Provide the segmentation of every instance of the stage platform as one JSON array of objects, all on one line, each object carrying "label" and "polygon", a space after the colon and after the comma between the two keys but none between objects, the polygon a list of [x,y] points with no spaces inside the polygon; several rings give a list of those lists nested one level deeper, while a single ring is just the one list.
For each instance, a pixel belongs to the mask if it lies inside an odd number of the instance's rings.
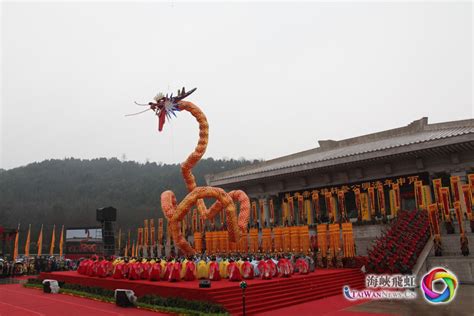
[{"label": "stage platform", "polygon": [[[343,286],[348,285],[352,288],[363,288],[365,284],[364,275],[357,269],[321,269],[307,275],[294,275],[289,278],[276,278],[269,280],[256,279],[252,280],[246,280],[248,287],[245,292],[246,298],[246,310],[249,315],[310,301],[342,293]],[[122,288],[134,290],[137,296],[142,296],[148,294],[153,294],[168,297],[181,297],[187,299],[212,301],[223,305],[233,315],[240,315],[242,311],[242,291],[239,286],[239,282],[230,282],[229,280],[213,281],[210,288],[200,289],[198,281],[184,281],[171,283],[166,281],[153,282],[144,280],[137,281],[92,277],[81,275],[74,271],[65,272],[41,273],[39,279],[53,279],[70,283],[112,289]]]}]

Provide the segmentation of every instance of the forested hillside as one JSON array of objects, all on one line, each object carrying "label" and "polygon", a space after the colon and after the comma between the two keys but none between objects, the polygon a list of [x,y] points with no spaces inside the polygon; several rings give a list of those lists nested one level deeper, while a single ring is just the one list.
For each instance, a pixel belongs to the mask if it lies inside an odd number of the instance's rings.
[{"label": "forested hillside", "polygon": [[[102,158],[90,160],[71,159],[59,160],[50,160],[0,172],[0,226],[15,228],[20,221],[22,240],[29,224],[33,226],[32,242],[36,240],[41,223],[45,225],[45,237],[48,241],[52,225],[81,226],[98,224],[95,220],[95,209],[105,206],[115,206],[119,212],[117,226],[126,229],[143,225],[143,219],[161,217],[160,196],[163,191],[172,189],[180,200],[186,193],[179,164],[167,164],[159,165],[155,163],[140,164],[136,162]],[[245,160],[216,160],[209,158],[201,160],[193,170],[198,185],[205,185],[204,175],[232,169],[253,163]]]}]

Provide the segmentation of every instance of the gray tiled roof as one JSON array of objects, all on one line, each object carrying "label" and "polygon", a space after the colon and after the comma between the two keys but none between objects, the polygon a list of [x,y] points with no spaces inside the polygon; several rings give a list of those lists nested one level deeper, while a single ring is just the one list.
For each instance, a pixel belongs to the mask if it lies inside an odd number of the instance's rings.
[{"label": "gray tiled roof", "polygon": [[[361,155],[362,154],[386,150],[388,149],[439,140],[469,134],[473,135],[474,142],[474,120],[467,120],[456,122],[441,123],[428,125],[425,118],[425,126],[418,126],[415,130],[409,126],[400,129],[388,136],[384,135],[377,137],[375,136],[382,133],[371,134],[350,140],[336,142],[329,146],[334,148],[317,148],[303,152],[271,160],[254,165],[213,175],[212,181],[221,180],[256,174],[308,164],[332,160],[345,157]],[[368,141],[368,139],[377,139],[379,140]]]}]

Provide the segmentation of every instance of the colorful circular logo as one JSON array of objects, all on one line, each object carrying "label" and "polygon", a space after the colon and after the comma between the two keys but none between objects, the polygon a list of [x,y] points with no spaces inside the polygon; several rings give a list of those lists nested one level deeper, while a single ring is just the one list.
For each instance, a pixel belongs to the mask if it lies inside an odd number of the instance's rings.
[{"label": "colorful circular logo", "polygon": [[[458,283],[456,276],[451,272],[443,268],[434,268],[423,277],[421,284],[425,299],[429,302],[435,304],[448,303],[454,298],[456,290]],[[444,290],[438,291],[433,288],[433,284],[437,281],[442,281],[445,285]]]}]

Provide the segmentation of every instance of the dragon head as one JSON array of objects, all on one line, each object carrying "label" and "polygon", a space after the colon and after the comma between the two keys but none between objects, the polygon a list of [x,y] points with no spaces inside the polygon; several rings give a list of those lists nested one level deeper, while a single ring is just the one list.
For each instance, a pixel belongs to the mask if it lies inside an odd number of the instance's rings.
[{"label": "dragon head", "polygon": [[196,88],[186,92],[184,86],[181,91],[179,89],[176,96],[160,93],[154,97],[154,102],[150,102],[147,104],[137,104],[144,106],[149,106],[149,109],[144,111],[153,110],[158,117],[158,130],[161,132],[165,123],[166,119],[171,119],[171,115],[176,116],[175,112],[180,111],[179,102],[194,92]]}]

